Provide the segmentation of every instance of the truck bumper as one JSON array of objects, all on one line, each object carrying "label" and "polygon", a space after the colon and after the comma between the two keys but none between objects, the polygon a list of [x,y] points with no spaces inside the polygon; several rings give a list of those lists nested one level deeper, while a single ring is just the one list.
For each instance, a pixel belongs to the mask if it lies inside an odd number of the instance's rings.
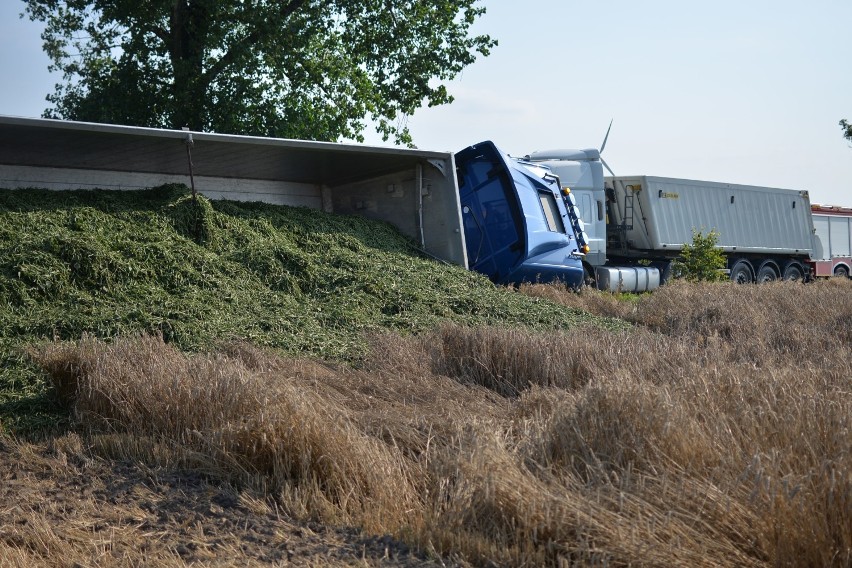
[{"label": "truck bumper", "polygon": [[583,283],[583,268],[582,263],[579,259],[563,257],[556,262],[548,262],[544,259],[531,259],[524,262],[517,267],[507,279],[507,283],[513,283],[518,284],[526,282],[531,283],[546,283],[558,281],[572,288],[579,288]]}]

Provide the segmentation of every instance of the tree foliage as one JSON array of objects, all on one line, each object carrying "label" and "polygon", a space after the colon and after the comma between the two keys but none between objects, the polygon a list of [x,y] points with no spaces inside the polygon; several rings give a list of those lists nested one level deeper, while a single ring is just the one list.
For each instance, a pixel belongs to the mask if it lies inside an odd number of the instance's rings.
[{"label": "tree foliage", "polygon": [[847,140],[852,141],[852,123],[850,123],[845,119],[841,119],[839,124],[842,129],[844,133],[843,135]]},{"label": "tree foliage", "polygon": [[690,281],[719,281],[725,279],[725,274],[720,271],[726,267],[726,259],[721,249],[717,247],[719,233],[713,230],[705,234],[700,231],[693,229],[693,239],[691,244],[684,244],[680,257],[674,264],[673,269],[675,277],[684,278]]},{"label": "tree foliage", "polygon": [[420,107],[451,103],[452,99],[444,84],[481,55],[486,57],[497,42],[486,35],[470,35],[470,27],[485,10],[472,0],[26,0],[26,15],[46,24],[42,37],[53,71],[61,71],[64,79],[46,99],[54,106],[45,111],[44,117],[156,127],[176,128],[318,140],[363,139],[361,133],[371,119],[384,139],[411,142],[404,120]]}]

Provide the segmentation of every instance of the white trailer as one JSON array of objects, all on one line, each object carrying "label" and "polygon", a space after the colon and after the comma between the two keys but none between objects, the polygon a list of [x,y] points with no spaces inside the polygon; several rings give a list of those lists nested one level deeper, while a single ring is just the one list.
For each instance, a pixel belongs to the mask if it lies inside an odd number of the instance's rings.
[{"label": "white trailer", "polygon": [[609,258],[621,260],[640,259],[664,260],[676,258],[685,244],[691,244],[694,231],[718,233],[718,246],[726,253],[732,279],[739,282],[766,281],[780,278],[801,279],[809,272],[808,263],[815,251],[814,228],[808,191],[648,176],[606,177],[605,188],[608,204],[607,245]]},{"label": "white trailer", "polygon": [[34,187],[53,189],[140,189],[170,183],[194,184],[207,198],[265,202],[273,204],[308,207],[341,214],[354,214],[389,222],[411,237],[424,251],[447,262],[467,266],[453,153],[445,152],[208,133],[55,120],[0,116],[0,188],[23,189]]},{"label": "white trailer", "polygon": [[852,208],[814,204],[812,208],[813,222],[818,243],[813,259],[814,275],[822,277],[826,276],[850,277],[852,273]]}]

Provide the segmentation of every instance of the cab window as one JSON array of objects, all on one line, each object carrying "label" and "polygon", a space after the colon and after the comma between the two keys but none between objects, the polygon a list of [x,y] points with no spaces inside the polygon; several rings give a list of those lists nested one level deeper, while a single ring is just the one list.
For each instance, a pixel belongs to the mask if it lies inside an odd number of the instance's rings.
[{"label": "cab window", "polygon": [[544,214],[547,226],[549,231],[565,233],[565,228],[555,199],[552,193],[541,191],[539,194],[539,198]]}]

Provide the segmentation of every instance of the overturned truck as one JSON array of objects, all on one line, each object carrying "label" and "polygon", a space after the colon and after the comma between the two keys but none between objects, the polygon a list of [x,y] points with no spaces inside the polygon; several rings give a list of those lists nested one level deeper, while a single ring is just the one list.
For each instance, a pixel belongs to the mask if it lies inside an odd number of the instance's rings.
[{"label": "overturned truck", "polygon": [[0,116],[0,187],[23,190],[34,187],[58,190],[95,188],[130,191],[171,183],[191,185],[208,198],[263,202],[320,209],[330,213],[359,215],[393,224],[425,253],[444,261],[480,271],[499,284],[560,279],[571,285],[582,284],[583,224],[569,196],[562,194],[558,179],[543,168],[525,166],[506,156],[488,142],[458,153],[443,152],[195,132],[40,119]]}]

